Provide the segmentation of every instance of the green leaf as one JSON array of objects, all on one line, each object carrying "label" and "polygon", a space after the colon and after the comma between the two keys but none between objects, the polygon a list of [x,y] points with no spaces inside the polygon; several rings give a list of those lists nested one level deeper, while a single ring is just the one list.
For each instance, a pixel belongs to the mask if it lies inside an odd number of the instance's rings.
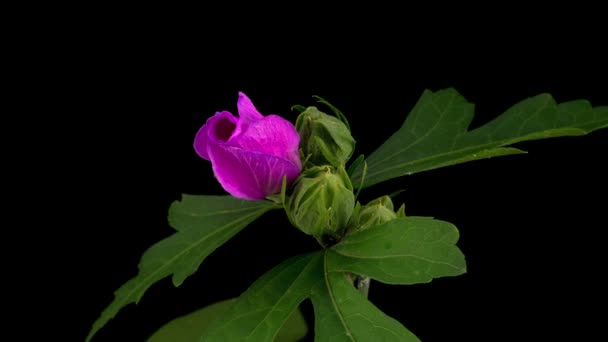
[{"label": "green leaf", "polygon": [[256,281],[249,289],[244,292],[225,314],[219,318],[200,340],[205,342],[218,341],[274,341],[277,334],[286,321],[302,301],[309,297],[313,285],[318,282],[322,274],[322,254],[318,252],[312,254],[297,256],[289,259],[272,269]]},{"label": "green leaf", "polygon": [[100,317],[93,325],[92,329],[87,337],[87,341],[125,306],[131,303],[137,303],[148,288],[156,282],[172,274],[172,279],[175,286],[179,286],[188,276],[195,272],[204,259],[217,248],[249,224],[264,213],[279,206],[269,201],[247,201],[234,198],[230,196],[197,196],[183,195],[182,201],[174,201],[169,210],[169,224],[178,231],[174,234],[150,247],[143,255],[139,265],[139,272],[137,276],[126,283],[116,291],[114,301],[102,313]]},{"label": "green leaf", "polygon": [[202,334],[216,318],[226,312],[235,299],[230,299],[212,304],[201,309],[173,320],[164,325],[149,338],[147,342],[163,342],[167,341],[176,342],[185,342],[194,341],[199,338]]},{"label": "green leaf", "polygon": [[199,341],[273,341],[289,316],[304,299],[311,298],[313,302],[315,315],[315,341],[419,341],[416,337],[398,322],[387,316],[361,295],[347,279],[345,273],[340,270],[333,271],[328,268],[330,259],[334,252],[326,251],[293,257],[275,267],[260,278],[247,290],[239,298],[226,312],[218,318]]},{"label": "green leaf", "polygon": [[[179,318],[173,320],[162,327],[149,338],[147,342],[189,342],[198,340],[201,335],[206,331],[213,321],[225,313],[230,307],[236,299],[230,299],[224,301],[218,302]],[[295,310],[281,328],[274,342],[296,342],[301,340],[307,335],[308,329],[306,322],[300,310]]]},{"label": "green leaf", "polygon": [[[455,90],[451,88],[435,92],[425,91],[400,129],[366,159],[368,164],[368,173],[364,183],[365,187],[393,178],[419,172],[470,161],[525,152],[515,148],[504,147],[518,142],[564,136],[575,136],[584,135],[595,130],[608,127],[608,106],[592,107],[588,101],[578,100],[557,104],[549,94],[542,94],[519,102],[491,122],[468,132],[468,127],[474,115],[474,105],[469,102]],[[362,177],[362,167],[358,167],[352,178],[353,184],[358,184]]]},{"label": "green leaf", "polygon": [[[312,292],[312,298],[315,315],[315,342],[329,341],[419,341],[418,338],[397,321],[386,315],[365,298],[348,280],[345,274],[340,272],[332,272],[325,269],[323,281],[317,283]],[[327,253],[327,258],[331,254]]]},{"label": "green leaf", "polygon": [[349,235],[333,247],[327,254],[327,270],[334,272],[341,271],[364,275],[385,283],[394,284],[412,284],[429,282],[434,278],[460,275],[466,272],[466,264],[464,255],[456,246],[459,234],[455,226],[447,222],[425,217],[407,217],[396,219]]}]

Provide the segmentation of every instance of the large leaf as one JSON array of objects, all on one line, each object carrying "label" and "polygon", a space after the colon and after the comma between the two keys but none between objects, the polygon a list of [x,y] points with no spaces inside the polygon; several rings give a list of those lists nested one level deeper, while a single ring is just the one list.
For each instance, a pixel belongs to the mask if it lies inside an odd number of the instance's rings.
[{"label": "large leaf", "polygon": [[273,341],[289,316],[305,298],[312,298],[315,315],[315,341],[419,341],[416,337],[398,322],[386,315],[365,298],[351,283],[343,271],[329,271],[327,262],[330,251],[329,250],[291,258],[272,269],[255,282],[247,291],[242,294],[226,313],[218,318],[199,341]]},{"label": "large leaf", "polygon": [[230,307],[234,303],[235,299],[229,299],[223,301],[217,302],[191,313],[173,320],[164,325],[149,338],[147,342],[163,342],[167,341],[174,342],[186,342],[195,341],[200,337],[202,333],[206,331],[212,322],[219,316],[225,313]]},{"label": "large leaf", "polygon": [[353,233],[334,246],[327,254],[327,267],[329,271],[345,271],[367,276],[382,282],[392,284],[412,284],[429,282],[434,278],[459,275],[466,272],[466,264],[464,255],[456,246],[459,234],[455,226],[447,222],[425,217],[406,217],[392,220],[386,223]]},{"label": "large leaf", "polygon": [[176,229],[176,233],[154,245],[145,252],[140,262],[138,275],[126,283],[116,291],[114,301],[102,313],[99,319],[94,323],[91,331],[87,337],[87,341],[125,306],[131,303],[137,303],[149,287],[156,282],[172,274],[172,279],[175,286],[179,286],[188,276],[195,272],[204,259],[217,248],[258,217],[277,206],[269,201],[247,201],[234,198],[230,196],[197,196],[183,195],[182,201],[177,201],[172,204],[169,210],[169,224]]},{"label": "large leaf", "polygon": [[210,327],[206,334],[201,337],[201,341],[209,342],[214,341],[274,341],[277,334],[285,322],[303,300],[309,297],[313,285],[318,282],[322,274],[322,252],[315,253],[291,258],[277,266],[257,280],[248,290],[241,295],[231,308]]},{"label": "large leaf", "polygon": [[343,272],[332,272],[326,269],[323,278],[313,289],[312,294],[315,316],[315,342],[330,341],[334,342],[341,341],[420,341],[417,337],[397,321],[386,315],[365,298],[348,280]]},{"label": "large leaf", "polygon": [[[554,137],[583,135],[595,130],[608,127],[608,106],[597,107],[593,108],[588,101],[578,100],[557,104],[549,94],[542,94],[520,102],[489,123],[471,131],[467,131],[474,114],[474,105],[469,102],[455,90],[450,88],[436,92],[425,91],[400,129],[366,159],[368,168],[364,183],[365,187],[393,178],[418,172],[480,159],[526,152],[506,146],[519,142]],[[360,184],[363,169],[360,165],[353,175],[352,182],[356,187]]]},{"label": "large leaf", "polygon": [[[224,301],[218,302],[186,315],[173,320],[162,327],[149,338],[147,342],[190,342],[198,340],[201,335],[206,332],[211,323],[227,311],[236,299],[230,299]],[[308,329],[306,322],[300,310],[295,310],[287,320],[278,333],[275,342],[295,342],[300,341],[307,335]]]}]

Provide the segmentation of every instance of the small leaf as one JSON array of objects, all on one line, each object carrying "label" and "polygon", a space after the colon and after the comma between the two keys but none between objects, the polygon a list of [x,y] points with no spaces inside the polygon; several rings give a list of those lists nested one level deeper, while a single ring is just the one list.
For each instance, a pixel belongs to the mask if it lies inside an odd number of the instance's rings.
[{"label": "small leaf", "polygon": [[[198,340],[201,335],[206,332],[211,323],[225,313],[235,301],[237,299],[230,299],[224,301],[218,302],[186,315],[173,320],[162,327],[149,338],[147,342],[189,342]],[[300,310],[298,309],[292,313],[280,330],[274,342],[296,342],[301,340],[307,335],[308,329],[306,322]]]},{"label": "small leaf", "polygon": [[404,218],[406,217],[405,210],[405,203],[402,203],[402,204],[396,212],[397,217],[400,218]]},{"label": "small leaf", "polygon": [[247,201],[228,196],[197,196],[183,195],[182,201],[177,201],[172,204],[169,210],[169,224],[176,229],[176,233],[150,247],[143,255],[139,265],[139,272],[137,276],[126,283],[116,291],[114,300],[102,313],[100,317],[93,325],[92,329],[87,337],[87,341],[125,306],[131,303],[137,303],[149,287],[158,281],[172,274],[172,279],[175,286],[179,286],[188,276],[195,272],[204,259],[212,252],[261,215],[268,211],[280,207],[269,201]]},{"label": "small leaf", "polygon": [[395,199],[395,197],[396,197],[407,190],[404,189],[399,189],[394,191],[388,195],[391,199]]},{"label": "small leaf", "polygon": [[205,342],[218,341],[274,341],[277,334],[288,318],[303,300],[309,297],[313,285],[318,282],[322,274],[322,254],[318,252],[312,254],[297,256],[289,259],[272,269],[256,281],[247,291],[243,293],[229,310],[214,323],[200,340]]},{"label": "small leaf", "polygon": [[332,272],[326,269],[323,281],[317,283],[312,292],[312,298],[315,315],[315,342],[333,341],[419,341],[417,337],[397,321],[383,313],[364,297],[347,279],[345,274],[340,272]]},{"label": "small leaf", "polygon": [[[608,127],[608,106],[592,107],[588,101],[578,100],[557,104],[549,94],[542,94],[519,102],[491,122],[471,131],[467,131],[474,114],[474,105],[469,102],[455,90],[450,88],[436,92],[425,91],[400,129],[395,133],[367,158],[369,170],[364,183],[365,187],[396,177],[470,161],[525,152],[515,148],[504,147],[518,142],[564,136],[580,136],[596,130]],[[358,167],[352,176],[353,184],[358,184],[362,177],[362,168]]]},{"label": "small leaf", "polygon": [[429,282],[434,278],[460,275],[466,272],[466,262],[463,254],[456,246],[459,235],[455,226],[447,222],[425,217],[406,217],[397,219],[350,234],[339,243],[333,246],[327,255],[327,270],[334,272],[341,271],[364,275],[385,283],[394,284],[412,284]]},{"label": "small leaf", "polygon": [[351,177],[353,173],[364,160],[365,159],[363,154],[361,154],[354,160],[348,168],[347,171],[348,176]]},{"label": "small leaf", "polygon": [[324,99],[319,96],[315,95],[314,94],[313,98],[316,98],[319,103],[322,103],[329,107],[339,120],[342,121],[349,131],[351,131],[349,122],[348,121],[346,117],[341,111]]},{"label": "small leaf", "polygon": [[364,159],[363,164],[363,169],[360,183],[358,187],[357,188],[355,195],[355,199],[357,199],[363,186],[366,177],[367,171],[367,163]]},{"label": "small leaf", "polygon": [[287,176],[285,175],[282,180],[282,183],[280,195],[280,203],[282,207],[285,207],[286,202],[287,184]]},{"label": "small leaf", "polygon": [[291,108],[292,112],[294,110],[298,112],[299,113],[300,113],[306,110],[306,107],[301,105],[296,105],[298,104],[294,105]]}]

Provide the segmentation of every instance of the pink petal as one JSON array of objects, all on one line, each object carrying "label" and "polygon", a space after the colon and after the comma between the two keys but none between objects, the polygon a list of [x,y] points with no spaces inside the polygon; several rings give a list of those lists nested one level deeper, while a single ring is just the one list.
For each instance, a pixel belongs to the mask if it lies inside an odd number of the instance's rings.
[{"label": "pink petal", "polygon": [[196,152],[200,157],[205,159],[210,160],[207,150],[208,142],[208,128],[207,123],[200,128],[195,137],[194,144],[194,148]]},{"label": "pink petal", "polygon": [[239,92],[239,97],[237,102],[237,106],[239,117],[245,124],[249,124],[255,121],[260,120],[264,117],[256,108],[251,101],[243,92]]},{"label": "pink petal", "polygon": [[209,140],[220,143],[223,143],[227,141],[234,135],[237,124],[237,119],[230,113],[226,111],[217,113],[208,119],[205,125],[200,128],[195,137],[194,144],[194,149],[199,156],[207,160],[210,160],[208,151]]},{"label": "pink petal", "polygon": [[233,196],[239,198],[253,200],[259,200],[264,198],[269,195],[279,193],[281,189],[283,175],[287,175],[288,185],[300,174],[300,168],[289,160],[279,157],[263,153],[248,151],[222,144],[210,143],[208,150],[211,159],[214,172],[218,180],[224,189]]},{"label": "pink petal", "polygon": [[259,152],[276,156],[289,160],[301,170],[301,162],[299,156],[299,146],[300,138],[293,124],[281,117],[276,115],[270,115],[253,123],[241,134],[230,141],[230,145],[240,147],[244,150]]},{"label": "pink petal", "polygon": [[208,130],[208,137],[214,141],[219,142],[226,142],[230,140],[235,134],[234,133],[237,125],[238,119],[233,116],[230,112],[225,111],[217,113],[212,117],[207,120]]}]

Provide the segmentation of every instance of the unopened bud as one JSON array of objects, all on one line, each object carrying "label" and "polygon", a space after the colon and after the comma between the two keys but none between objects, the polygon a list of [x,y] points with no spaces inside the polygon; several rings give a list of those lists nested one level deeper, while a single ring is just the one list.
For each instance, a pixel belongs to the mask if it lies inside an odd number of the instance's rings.
[{"label": "unopened bud", "polygon": [[348,176],[343,168],[334,168],[330,166],[315,166],[303,172],[295,184],[293,192],[287,202],[286,210],[293,224],[305,233],[311,235],[321,242],[327,236],[338,239],[344,231],[352,214],[355,200],[352,185]]},{"label": "unopened bud", "polygon": [[348,227],[354,230],[362,230],[377,225],[385,223],[399,217],[405,217],[404,206],[402,205],[397,212],[395,212],[392,200],[389,196],[383,196],[368,202],[365,206],[361,206],[358,202]]},{"label": "unopened bud", "polygon": [[301,139],[300,146],[304,154],[304,158],[309,157],[308,161],[314,165],[322,165],[329,164],[335,167],[339,167],[349,160],[354,150],[355,145],[355,141],[346,125],[336,117],[324,113],[320,111],[315,107],[311,106],[301,113],[296,120],[296,128]]}]

